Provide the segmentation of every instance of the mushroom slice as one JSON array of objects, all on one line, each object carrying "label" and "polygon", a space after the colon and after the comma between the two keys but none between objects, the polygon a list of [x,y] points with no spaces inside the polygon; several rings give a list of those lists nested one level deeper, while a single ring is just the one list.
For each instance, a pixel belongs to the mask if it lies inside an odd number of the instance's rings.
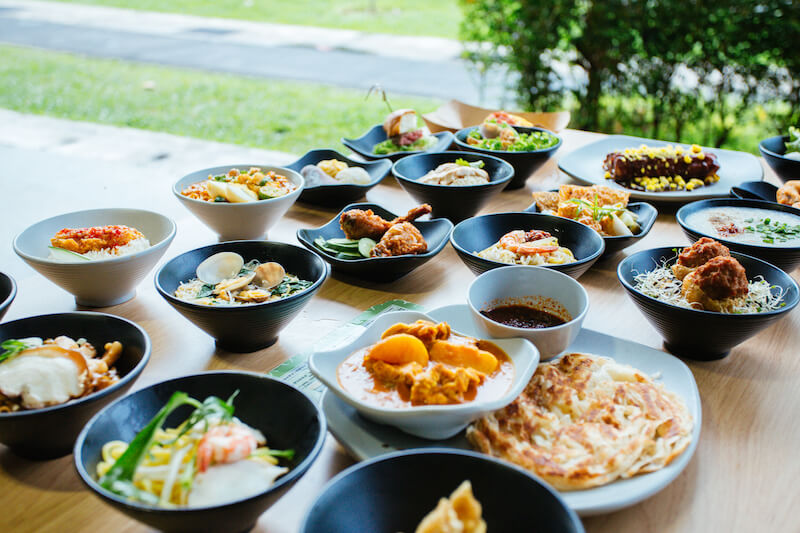
[{"label": "mushroom slice", "polygon": [[265,289],[270,289],[278,285],[284,278],[286,274],[285,269],[278,262],[268,262],[258,266],[255,271],[255,283]]},{"label": "mushroom slice", "polygon": [[79,352],[62,348],[53,344],[25,350],[16,357],[0,364],[0,393],[8,397],[21,397],[23,407],[30,409],[60,404],[83,395],[89,382],[89,373],[86,361]]},{"label": "mushroom slice", "polygon": [[223,280],[222,282],[218,283],[214,289],[214,294],[219,294],[226,291],[228,292],[244,288],[245,287],[252,282],[255,276],[255,272],[251,272],[250,274],[230,279]]},{"label": "mushroom slice", "polygon": [[227,280],[234,278],[238,275],[244,265],[244,260],[239,254],[232,252],[220,252],[209,257],[199,264],[196,270],[197,278],[205,283],[215,285]]}]

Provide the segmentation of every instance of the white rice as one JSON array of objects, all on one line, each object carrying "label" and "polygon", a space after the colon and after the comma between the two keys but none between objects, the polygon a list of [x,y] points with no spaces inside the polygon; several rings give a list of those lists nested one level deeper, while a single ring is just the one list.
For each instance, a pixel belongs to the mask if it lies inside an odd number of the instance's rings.
[{"label": "white rice", "polygon": [[[145,250],[151,246],[149,240],[143,237],[132,241],[125,245],[99,250],[90,251],[80,255],[88,259],[95,260],[99,260],[112,259],[118,257],[134,254]],[[72,260],[66,258],[66,255],[59,254],[55,254],[51,251],[48,259],[57,262],[65,263],[68,262],[77,262],[81,261],[77,257]]]}]

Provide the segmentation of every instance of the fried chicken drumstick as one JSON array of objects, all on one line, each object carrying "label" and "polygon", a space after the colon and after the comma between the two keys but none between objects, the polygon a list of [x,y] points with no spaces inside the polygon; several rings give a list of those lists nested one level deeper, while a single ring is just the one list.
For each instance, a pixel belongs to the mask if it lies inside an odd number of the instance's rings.
[{"label": "fried chicken drumstick", "polygon": [[377,241],[394,225],[412,221],[422,216],[431,212],[431,206],[428,204],[423,204],[412,209],[404,216],[388,221],[377,215],[371,210],[366,210],[352,209],[345,212],[340,216],[340,226],[344,233],[346,238],[351,239],[357,239],[368,237]]}]

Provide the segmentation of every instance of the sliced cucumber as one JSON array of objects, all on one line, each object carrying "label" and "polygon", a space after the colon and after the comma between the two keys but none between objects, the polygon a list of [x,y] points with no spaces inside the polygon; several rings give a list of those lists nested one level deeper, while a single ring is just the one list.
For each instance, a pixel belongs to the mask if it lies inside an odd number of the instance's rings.
[{"label": "sliced cucumber", "polygon": [[350,260],[359,259],[363,259],[363,257],[359,254],[352,254],[340,252],[335,256],[339,259]]},{"label": "sliced cucumber", "polygon": [[361,255],[368,258],[370,256],[372,249],[376,246],[376,242],[374,240],[367,237],[363,237],[358,242],[358,250]]},{"label": "sliced cucumber", "polygon": [[61,260],[66,261],[74,261],[76,260],[91,261],[91,259],[79,254],[65,249],[52,246],[48,246],[51,251],[51,255]]},{"label": "sliced cucumber", "polygon": [[350,246],[357,246],[359,241],[345,238],[332,238],[327,240],[327,243],[331,245]]}]

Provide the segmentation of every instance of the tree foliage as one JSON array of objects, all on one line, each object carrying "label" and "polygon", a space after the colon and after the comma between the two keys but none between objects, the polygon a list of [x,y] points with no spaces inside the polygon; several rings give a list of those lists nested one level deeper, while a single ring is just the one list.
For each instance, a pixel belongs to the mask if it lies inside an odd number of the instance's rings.
[{"label": "tree foliage", "polygon": [[573,109],[573,127],[612,132],[630,130],[658,137],[686,138],[687,125],[691,125],[695,138],[700,130],[704,142],[717,146],[724,145],[740,119],[755,105],[762,109],[761,120],[770,120],[780,129],[800,120],[800,1],[783,0],[461,0],[465,15],[460,34],[468,44],[468,58],[484,70],[501,63],[518,76],[518,96],[522,105],[543,110],[566,107]]}]

